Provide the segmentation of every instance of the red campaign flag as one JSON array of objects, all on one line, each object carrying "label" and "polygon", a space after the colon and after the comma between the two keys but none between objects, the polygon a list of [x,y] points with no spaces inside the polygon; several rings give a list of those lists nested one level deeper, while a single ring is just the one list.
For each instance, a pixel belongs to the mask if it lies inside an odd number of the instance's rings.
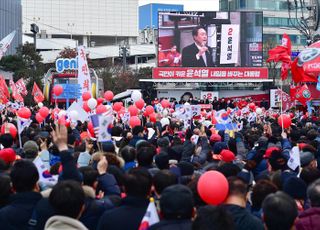
[{"label": "red campaign flag", "polygon": [[1,75],[0,78],[0,90],[4,96],[6,96],[8,98],[10,97],[10,93],[9,92],[8,87],[3,77]]},{"label": "red campaign flag", "polygon": [[17,88],[16,87],[15,83],[12,81],[14,80],[10,80],[9,83],[12,93],[12,98],[13,96],[14,100],[21,102],[24,102],[24,100],[22,96],[20,94]]},{"label": "red campaign flag", "polygon": [[287,79],[289,70],[291,66],[291,63],[289,62],[282,62],[281,71],[281,79],[283,80]]},{"label": "red campaign flag", "polygon": [[290,85],[290,97],[292,101],[295,101],[296,97],[296,95],[297,87],[293,85]]},{"label": "red campaign flag", "polygon": [[289,63],[291,62],[291,42],[290,37],[286,34],[284,34],[282,38],[282,43],[280,46],[276,46],[276,47],[270,50],[269,49],[268,55],[269,53],[269,57],[267,60],[267,62],[273,61],[276,62],[280,62],[278,61]]},{"label": "red campaign flag", "polygon": [[5,103],[9,102],[8,98],[5,96],[2,90],[0,90],[0,104],[7,104]]},{"label": "red campaign flag", "polygon": [[290,95],[280,89],[278,89],[275,94],[276,94],[276,96],[282,100],[282,110],[285,111],[289,110],[290,109],[295,106],[294,101],[292,101]]},{"label": "red campaign flag", "polygon": [[35,81],[34,83],[32,93],[33,98],[34,96],[34,101],[37,103],[44,101],[44,96],[42,92],[36,83]]},{"label": "red campaign flag", "polygon": [[311,93],[306,84],[305,84],[299,88],[296,93],[296,100],[298,100],[302,105],[306,106],[306,103],[311,100],[312,100],[311,95]]},{"label": "red campaign flag", "polygon": [[18,80],[15,84],[16,87],[19,93],[20,94],[24,96],[26,96],[28,92],[25,85],[24,81],[22,78]]}]

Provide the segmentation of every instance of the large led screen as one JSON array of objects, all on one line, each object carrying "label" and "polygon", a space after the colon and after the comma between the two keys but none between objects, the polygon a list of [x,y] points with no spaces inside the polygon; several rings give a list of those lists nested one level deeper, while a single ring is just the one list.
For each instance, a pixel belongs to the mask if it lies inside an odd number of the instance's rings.
[{"label": "large led screen", "polygon": [[158,67],[262,67],[263,25],[263,16],[262,12],[159,12],[158,39]]}]

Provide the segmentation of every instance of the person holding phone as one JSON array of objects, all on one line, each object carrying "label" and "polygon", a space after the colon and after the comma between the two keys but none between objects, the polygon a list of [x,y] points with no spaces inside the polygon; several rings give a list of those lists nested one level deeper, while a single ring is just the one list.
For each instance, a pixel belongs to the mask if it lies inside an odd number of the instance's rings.
[{"label": "person holding phone", "polygon": [[182,49],[182,66],[185,67],[213,67],[214,65],[211,48],[207,45],[208,38],[206,30],[202,27],[198,26],[194,28],[193,27],[192,34],[194,41],[194,43]]}]

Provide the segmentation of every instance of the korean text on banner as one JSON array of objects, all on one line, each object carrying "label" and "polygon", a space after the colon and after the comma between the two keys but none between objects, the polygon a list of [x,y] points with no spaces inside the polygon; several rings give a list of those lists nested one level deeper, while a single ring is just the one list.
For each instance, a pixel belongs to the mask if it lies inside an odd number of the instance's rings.
[{"label": "korean text on banner", "polygon": [[221,49],[220,60],[220,64],[234,64],[238,63],[239,49],[239,42],[240,34],[239,25],[230,25],[224,24],[223,26],[222,24],[221,35]]},{"label": "korean text on banner", "polygon": [[78,49],[78,84],[80,85],[81,91],[81,95],[85,92],[90,92],[91,90],[91,83],[90,74],[87,62],[86,54],[84,46],[79,46]]}]

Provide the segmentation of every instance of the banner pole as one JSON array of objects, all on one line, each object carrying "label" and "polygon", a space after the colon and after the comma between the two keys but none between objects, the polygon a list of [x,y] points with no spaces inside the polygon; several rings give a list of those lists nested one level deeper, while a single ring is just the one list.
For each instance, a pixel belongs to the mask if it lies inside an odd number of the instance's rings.
[{"label": "banner pole", "polygon": [[[281,79],[280,82],[281,93],[280,100],[280,117],[283,113],[283,83]],[[283,118],[282,116],[281,122],[282,132],[284,132],[284,127]]]}]

